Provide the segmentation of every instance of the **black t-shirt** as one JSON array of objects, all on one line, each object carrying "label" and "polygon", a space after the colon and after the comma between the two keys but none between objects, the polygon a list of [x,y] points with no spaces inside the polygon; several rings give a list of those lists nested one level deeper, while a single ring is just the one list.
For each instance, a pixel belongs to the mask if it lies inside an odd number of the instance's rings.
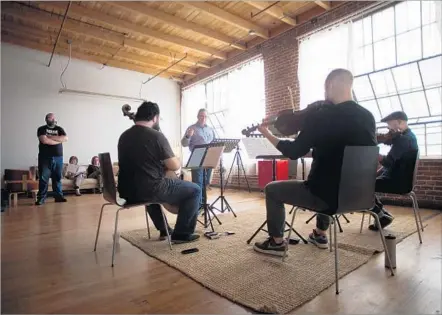
[{"label": "black t-shirt", "polygon": [[164,184],[165,170],[163,161],[175,156],[167,139],[162,133],[151,128],[135,125],[124,132],[120,137],[118,145],[118,159],[119,165],[118,188],[120,196],[121,197],[132,202],[147,200],[156,194],[159,190],[164,189]]},{"label": "black t-shirt", "polygon": [[308,118],[303,129],[295,141],[280,141],[277,147],[282,154],[292,159],[297,159],[308,153],[310,149],[313,149],[312,154],[313,159],[310,172],[306,184],[312,193],[319,197],[327,203],[331,209],[337,208],[340,177],[344,150],[346,146],[377,146],[375,121],[372,114],[367,110],[353,101],[346,102],[334,105],[327,105],[323,108],[311,114]]},{"label": "black t-shirt", "polygon": [[[56,145],[49,145],[39,142],[39,157],[48,158],[50,157],[63,156],[63,147],[62,143],[60,143]],[[66,133],[63,128],[59,126],[55,126],[51,128],[46,125],[39,127],[37,131],[37,137],[39,137],[43,135],[50,136],[48,135],[57,136],[66,136]]]}]

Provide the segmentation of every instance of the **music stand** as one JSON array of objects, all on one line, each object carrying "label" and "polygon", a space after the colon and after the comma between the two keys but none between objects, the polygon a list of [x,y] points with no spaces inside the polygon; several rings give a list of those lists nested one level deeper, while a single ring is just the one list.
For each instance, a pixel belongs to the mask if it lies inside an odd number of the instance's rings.
[{"label": "music stand", "polygon": [[[272,159],[272,181],[276,181],[276,159],[283,158],[280,151],[276,149],[270,141],[263,137],[259,136],[244,138],[243,143],[250,158],[259,159],[257,158]],[[267,232],[264,227],[267,222],[267,219],[263,223],[247,241],[248,245],[253,239],[261,230]],[[291,227],[292,231],[307,245],[307,240],[300,235],[286,220],[284,226]],[[290,230],[288,229],[283,231],[286,232]],[[293,205],[292,211],[295,207]]]},{"label": "music stand", "polygon": [[[223,214],[226,210],[233,213],[234,217],[237,217],[235,213],[227,200],[224,195],[223,174],[223,158],[221,155],[219,168],[220,170],[220,194],[210,206],[210,207],[219,211]],[[229,153],[233,151],[238,145],[240,141],[240,139],[216,139],[212,141],[212,143],[216,143],[223,142],[225,145],[223,153]],[[221,209],[219,209],[213,206],[218,202],[219,199],[221,202]],[[226,209],[224,209],[224,204],[226,205]]]},{"label": "music stand", "polygon": [[[206,179],[206,169],[215,169],[220,160],[222,153],[224,149],[224,142],[216,142],[218,143],[213,143],[201,145],[196,145],[193,149],[189,158],[186,164],[185,169],[203,169],[203,179],[202,196],[204,216],[204,221],[203,225],[206,230],[210,224],[213,233],[214,231],[212,220],[210,216],[209,211],[216,217],[215,213],[213,211],[209,206],[207,202]],[[222,223],[218,220],[220,224]]]}]

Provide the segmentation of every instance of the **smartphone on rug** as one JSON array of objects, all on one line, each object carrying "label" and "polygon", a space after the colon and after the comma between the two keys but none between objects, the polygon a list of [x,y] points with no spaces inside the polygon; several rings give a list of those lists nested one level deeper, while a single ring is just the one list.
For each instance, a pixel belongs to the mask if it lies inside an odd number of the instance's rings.
[{"label": "smartphone on rug", "polygon": [[199,249],[197,248],[190,248],[192,249],[187,249],[180,252],[183,254],[188,254],[192,253],[199,252]]}]

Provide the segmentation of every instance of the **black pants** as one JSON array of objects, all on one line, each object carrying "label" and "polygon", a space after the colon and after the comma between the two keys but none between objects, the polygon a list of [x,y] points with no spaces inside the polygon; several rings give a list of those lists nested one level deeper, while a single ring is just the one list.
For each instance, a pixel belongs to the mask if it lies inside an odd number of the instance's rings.
[{"label": "black pants", "polygon": [[[388,193],[399,194],[406,193],[406,189],[402,189],[403,184],[399,182],[390,178],[384,177],[378,177],[376,180],[375,188],[375,192],[378,193]],[[375,207],[371,210],[379,215],[380,215],[384,214],[383,205],[379,197],[375,195]]]}]

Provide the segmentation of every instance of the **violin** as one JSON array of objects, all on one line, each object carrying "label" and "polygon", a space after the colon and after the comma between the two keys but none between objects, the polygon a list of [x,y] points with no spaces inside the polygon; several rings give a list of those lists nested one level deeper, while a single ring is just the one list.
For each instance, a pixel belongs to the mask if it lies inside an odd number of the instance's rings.
[{"label": "violin", "polygon": [[[135,113],[131,112],[130,113],[131,107],[131,106],[127,104],[126,104],[122,106],[123,117],[124,116],[128,117],[131,120],[135,122]],[[178,214],[178,207],[165,203],[161,204],[165,209],[174,214]],[[167,170],[166,169],[165,176],[166,178],[177,179],[180,177],[173,171]],[[162,132],[159,130],[158,130],[158,131]]]},{"label": "violin", "polygon": [[280,111],[278,114],[270,118],[269,121],[264,124],[261,124],[253,125],[242,130],[242,134],[246,136],[246,137],[250,137],[254,131],[256,131],[260,125],[263,125],[269,127],[273,127],[279,132],[281,136],[291,136],[296,134],[303,129],[305,121],[306,121],[308,116],[312,113],[322,109],[332,104],[327,101],[316,101],[316,102],[309,104],[305,109],[301,110],[288,109]]},{"label": "violin", "polygon": [[388,133],[382,134],[376,134],[376,136],[378,144],[380,144],[391,145],[394,138],[401,134],[401,132],[399,131],[395,131],[390,129]]}]

